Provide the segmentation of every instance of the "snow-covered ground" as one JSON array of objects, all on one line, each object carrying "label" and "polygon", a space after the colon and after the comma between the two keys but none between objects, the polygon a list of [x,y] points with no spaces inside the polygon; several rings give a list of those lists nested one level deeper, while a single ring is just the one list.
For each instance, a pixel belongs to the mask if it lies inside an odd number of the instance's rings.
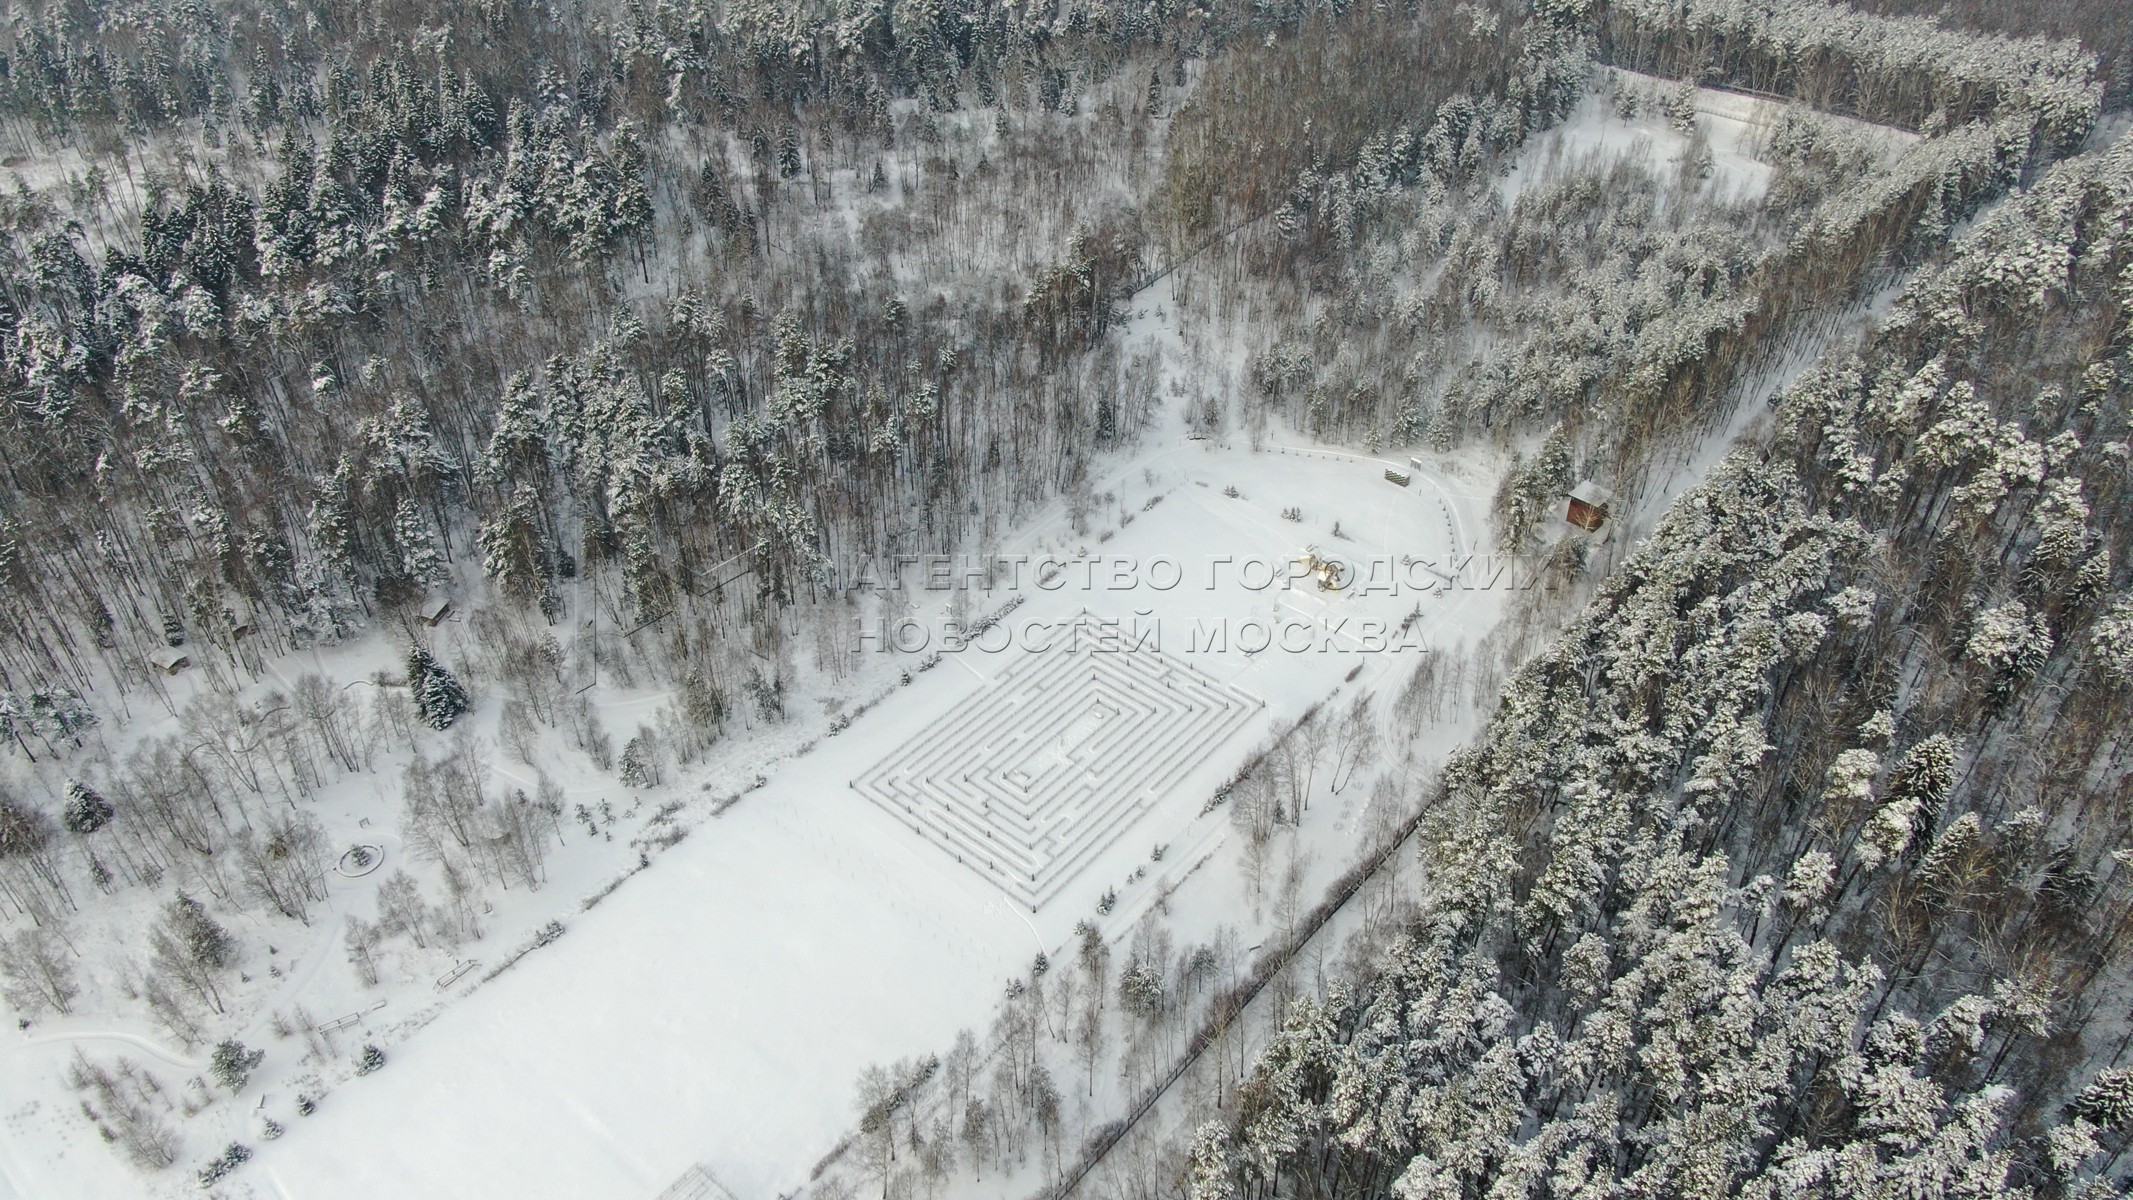
[{"label": "snow-covered ground", "polygon": [[[1256,746],[1337,690],[1398,687],[1426,647],[1474,641],[1490,626],[1516,576],[1458,565],[1481,542],[1490,479],[1450,463],[1271,445],[1262,450],[1192,438],[1170,413],[1133,450],[1114,457],[1079,534],[1063,504],[1002,542],[1008,565],[990,589],[931,590],[924,564],[907,565],[901,595],[860,605],[867,624],[846,701],[890,694],[834,734],[817,715],[743,735],[669,788],[636,794],[589,770],[563,780],[569,800],[616,814],[589,847],[584,825],[568,824],[546,888],[497,897],[482,940],[451,951],[388,947],[379,986],[363,988],[344,959],[340,914],[367,915],[382,871],[329,877],[329,900],[308,926],[232,917],[245,942],[277,947],[243,962],[244,1041],[269,1053],[251,1085],[231,1101],[198,1091],[180,1168],[237,1139],[256,1151],[231,1183],[285,1196],[653,1195],[698,1162],[745,1197],[791,1191],[852,1122],[851,1080],[867,1063],[936,1048],[988,1014],[1004,983],[1041,951],[1060,957],[1085,918],[1120,938],[1159,897],[1200,937],[1244,903],[1226,812],[1207,802]],[[1232,718],[1198,728],[1163,785],[1121,807],[1038,899],[988,881],[917,821],[908,823],[852,785],[963,704],[987,706],[1004,676],[1035,656],[1128,650],[1193,670],[1238,698]],[[204,1051],[179,1051],[153,1026],[82,1019],[42,1021],[0,1052],[0,1183],[19,1197],[139,1195],[143,1180],[98,1140],[61,1081],[73,1049],[134,1059],[176,1090],[204,1071]],[[381,847],[388,868],[405,853],[391,824],[396,775],[385,769],[340,780],[315,801],[335,841]],[[335,1051],[378,1041],[390,1062],[368,1077],[300,1061],[301,1040],[274,1038],[272,1016],[301,1005],[320,1023],[347,1015]],[[1307,815],[1312,894],[1351,860],[1367,788],[1341,808]],[[668,796],[692,801],[676,818],[690,834],[585,912],[578,905],[638,863],[628,835]],[[1058,728],[1127,693],[1114,680],[993,726],[1054,730],[1032,756],[1075,749]],[[395,665],[383,638],[274,664],[270,676],[322,671],[343,682]],[[1165,282],[1149,293],[1128,342],[1176,349]],[[626,731],[663,697],[601,687],[603,719]],[[940,654],[948,617],[1005,611],[1000,627]],[[1348,587],[1327,591],[1297,561],[1305,546],[1346,565]],[[552,918],[566,931],[484,983]],[[722,805],[753,765],[782,759],[764,785]],[[499,755],[493,787],[522,786],[531,771]],[[261,1114],[288,1127],[279,1140],[258,1140]],[[298,1090],[320,1099],[314,1116],[293,1117]],[[1061,630],[1106,631],[1077,649]]]},{"label": "snow-covered ground", "polygon": [[[1569,166],[1629,157],[1677,169],[1694,148],[1689,133],[1666,112],[1666,99],[1681,94],[1681,83],[1620,68],[1597,68],[1596,82],[1565,122],[1536,136],[1498,186],[1507,208],[1531,185]],[[1781,116],[1802,110],[1789,102],[1711,88],[1693,88],[1682,118],[1691,120],[1709,152],[1711,169],[1706,186],[1714,199],[1752,201],[1768,190],[1773,171],[1762,155]],[[1860,135],[1889,159],[1920,139],[1915,133],[1819,111],[1815,119]],[[1635,109],[1626,116],[1614,96],[1633,98]]]},{"label": "snow-covered ground", "polygon": [[[850,1082],[867,1063],[938,1047],[988,1012],[1003,982],[1041,950],[1059,958],[1105,888],[1122,889],[1105,927],[1127,930],[1145,903],[1199,865],[1231,828],[1225,818],[1200,809],[1257,738],[1331,692],[1355,666],[1377,681],[1413,659],[1332,649],[1301,652],[1191,649],[1188,629],[1264,617],[1311,623],[1370,614],[1394,627],[1418,597],[1322,595],[1314,585],[1257,592],[1242,583],[1218,589],[1180,586],[1168,594],[1029,588],[1008,622],[1022,630],[1070,621],[1082,611],[1127,622],[1144,605],[1160,620],[1159,647],[1266,705],[1227,738],[1193,747],[1198,762],[1034,913],[852,789],[852,779],[923,733],[938,716],[986,690],[1027,649],[949,653],[901,694],[777,775],[571,926],[569,933],[399,1047],[388,1069],[334,1093],[331,1109],[262,1151],[253,1167],[288,1196],[453,1195],[653,1195],[698,1160],[744,1197],[789,1192],[851,1121]],[[1358,547],[1387,557],[1445,555],[1443,494],[1430,484],[1399,490],[1372,463],[1208,448],[1196,443],[1149,456],[1162,502],[1101,547],[1107,561],[1169,554],[1200,568],[1223,556],[1285,562],[1302,539],[1280,510],[1308,504],[1305,527],[1324,545],[1336,519]],[[1467,635],[1499,595],[1474,589],[1420,598],[1432,637]],[[1205,871],[1188,885],[1237,901],[1233,871]],[[1453,486],[1454,519],[1473,527],[1479,506]],[[1158,843],[1170,849],[1136,884],[1126,881]]]},{"label": "snow-covered ground", "polygon": [[[239,1036],[269,1056],[249,1087],[230,1100],[188,1083],[204,1073],[205,1049],[180,1050],[146,1020],[44,1019],[0,1049],[0,1196],[137,1196],[143,1179],[98,1140],[62,1081],[72,1052],[133,1058],[199,1109],[165,1189],[188,1189],[188,1167],[235,1139],[257,1151],[231,1184],[281,1196],[651,1195],[703,1166],[746,1200],[791,1192],[853,1123],[852,1080],[866,1064],[942,1049],[962,1027],[980,1024],[1038,951],[1062,959],[1084,919],[1118,943],[1159,903],[1180,940],[1204,940],[1225,924],[1257,939],[1270,927],[1242,873],[1231,821],[1207,802],[1258,746],[1328,698],[1395,694],[1424,649],[1474,644],[1495,625],[1522,576],[1480,560],[1497,461],[1319,447],[1292,432],[1203,441],[1173,407],[1132,448],[1111,456],[1079,521],[1063,500],[1000,540],[996,586],[968,588],[967,558],[930,588],[925,562],[904,565],[902,591],[861,597],[861,661],[841,674],[803,673],[788,722],[735,733],[668,787],[632,793],[570,753],[546,762],[591,823],[568,823],[544,889],[492,895],[483,939],[449,950],[388,943],[376,987],[359,984],[341,946],[342,915],[371,916],[377,884],[407,856],[396,828],[399,753],[328,785],[310,802],[336,844],[377,846],[384,868],[329,877],[329,898],[306,927],[252,913],[229,916],[251,952],[232,1009],[246,1015]],[[972,804],[1053,771],[1026,845],[1043,886],[999,886],[948,835],[961,817],[911,810],[859,784],[921,742],[934,749],[925,770],[996,767],[1002,778],[962,794]],[[1599,93],[1528,150],[1500,183],[1505,201],[1568,162],[1637,155],[1676,164],[1692,142],[1651,105],[1627,119]],[[1130,703],[1164,669],[1139,665],[1048,697],[1013,685],[1063,654],[1098,656],[1128,647],[1204,679],[1232,698],[1222,719],[1199,722]],[[1695,94],[1696,120],[1712,154],[1712,196],[1746,198],[1766,187],[1770,169],[1754,156],[1778,106],[1708,89]],[[1307,898],[1347,868],[1370,822],[1368,786],[1305,814],[1292,841]],[[1174,275],[1143,292],[1123,348],[1156,361],[1166,396],[1205,390],[1178,328]],[[395,643],[383,637],[268,664],[270,683],[317,671],[365,696],[357,681],[398,666]],[[624,736],[669,697],[604,681],[593,691],[602,720]],[[1074,759],[1189,742],[1151,782]],[[299,1006],[318,1022],[345,1021],[322,1057],[272,1027]],[[111,928],[141,928],[152,889],[132,888],[95,910]],[[1306,549],[1352,573],[1345,588],[1329,592],[1299,567]],[[390,1052],[383,1071],[353,1078],[348,1051],[373,1040]],[[1473,717],[1462,712],[1424,739],[1426,754],[1456,746]],[[532,768],[498,755],[491,786],[532,788]],[[1002,622],[959,650],[943,640],[988,613]],[[489,698],[467,723],[493,739],[498,703]],[[446,660],[469,633],[450,622],[435,637]],[[1115,1079],[1081,1113],[1117,1110]],[[667,827],[689,832],[669,850],[646,840]],[[261,1115],[288,1126],[279,1140],[258,1140]],[[294,1119],[297,1092],[320,1098],[316,1115]],[[177,701],[205,684],[198,671],[173,683]],[[1068,643],[1067,630],[1097,630],[1096,645]],[[550,945],[537,932],[554,919],[566,928]],[[1111,717],[1158,727],[1097,729]],[[905,794],[920,806],[956,790]],[[432,759],[450,743],[419,735]],[[1697,452],[1675,486],[1701,472]]]}]

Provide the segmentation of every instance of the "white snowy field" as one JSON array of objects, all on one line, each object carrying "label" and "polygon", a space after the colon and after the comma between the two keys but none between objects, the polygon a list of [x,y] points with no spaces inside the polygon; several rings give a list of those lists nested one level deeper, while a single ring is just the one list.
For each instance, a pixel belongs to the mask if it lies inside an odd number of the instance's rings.
[{"label": "white snowy field", "polygon": [[[396,1047],[387,1069],[338,1089],[318,1115],[262,1149],[247,1171],[285,1196],[653,1195],[698,1162],[743,1197],[790,1192],[852,1122],[851,1080],[868,1063],[937,1048],[988,1013],[1003,983],[1041,950],[1057,956],[1107,887],[1120,888],[1119,904],[1099,924],[1125,931],[1148,901],[1194,869],[1230,828],[1222,814],[1200,809],[1261,735],[1332,691],[1359,665],[1362,679],[1403,678],[1413,653],[1351,654],[1333,643],[1290,654],[1277,645],[1249,654],[1236,632],[1252,618],[1397,622],[1420,603],[1431,637],[1466,634],[1503,593],[1327,594],[1312,583],[1256,589],[1257,568],[1238,572],[1229,586],[1198,586],[1220,557],[1285,563],[1306,539],[1362,557],[1447,557],[1446,515],[1473,529],[1475,498],[1425,480],[1399,489],[1374,461],[1212,449],[1186,442],[1134,464],[1131,512],[1155,494],[1165,499],[1090,553],[1100,563],[1171,557],[1187,565],[1185,583],[1162,591],[1025,582],[1009,650],[949,652],[894,697],[783,770],[569,926],[569,932]],[[1265,704],[1240,730],[1193,750],[1194,766],[1034,913],[852,789],[852,780],[989,683],[1046,630],[1080,615],[1160,622],[1156,654],[1177,655]],[[1216,911],[1236,893],[1233,872],[1200,872],[1186,887],[1215,889]],[[1192,650],[1191,637],[1227,623],[1228,648]],[[1156,843],[1171,845],[1161,863],[1148,863]]]},{"label": "white snowy field", "polygon": [[[1690,136],[1663,111],[1664,99],[1680,91],[1679,82],[1608,66],[1597,70],[1595,81],[1572,114],[1559,125],[1536,135],[1498,186],[1506,208],[1536,182],[1568,166],[1631,158],[1678,169],[1693,149]],[[1694,124],[1709,155],[1710,172],[1706,187],[1712,199],[1751,201],[1767,192],[1774,171],[1762,154],[1782,116],[1803,111],[1790,102],[1712,88],[1693,88],[1689,95]],[[1888,160],[1919,140],[1914,133],[1825,112],[1815,112],[1815,119],[1862,136]],[[1625,116],[1610,98],[1611,93],[1637,98],[1636,112]]]},{"label": "white snowy field", "polygon": [[[888,687],[888,699],[795,756],[798,732],[761,728],[642,802],[587,770],[563,779],[571,801],[617,800],[625,832],[638,808],[683,798],[690,835],[582,914],[575,903],[636,862],[636,849],[570,828],[543,890],[498,895],[485,938],[454,950],[389,947],[380,985],[362,987],[341,952],[340,916],[368,914],[381,873],[329,877],[329,898],[310,926],[233,913],[246,944],[280,948],[245,959],[239,1035],[269,1056],[249,1087],[227,1100],[196,1083],[207,1063],[140,1018],[48,1018],[0,1051],[0,1197],[117,1197],[190,1191],[188,1165],[239,1139],[256,1155],[226,1186],[276,1196],[652,1195],[701,1164],[744,1198],[791,1192],[852,1124],[852,1081],[864,1065],[937,1049],[989,1015],[1003,985],[1041,950],[1059,959],[1086,918],[1116,941],[1161,902],[1183,937],[1210,937],[1218,924],[1253,930],[1225,809],[1202,810],[1264,737],[1338,691],[1397,690],[1425,648],[1474,641],[1492,624],[1509,592],[1444,586],[1441,574],[1479,542],[1487,479],[1450,463],[1416,469],[1405,488],[1384,478],[1392,460],[1322,449],[1251,449],[1192,439],[1171,423],[1115,463],[1082,535],[1059,505],[1002,545],[1017,563],[991,592],[932,591],[918,566],[892,601],[862,604],[870,631],[849,701]],[[1135,753],[1160,745],[1179,765],[1082,849],[1034,910],[852,786],[962,704],[991,704],[1001,677],[1031,657],[1075,651],[1061,631],[1095,626],[1117,636],[1078,653],[1132,652],[1183,665],[1241,698],[1234,720],[1141,733]],[[148,1182],[99,1141],[63,1081],[75,1049],[108,1063],[122,1054],[156,1074],[190,1112],[179,1168]],[[401,862],[390,771],[348,775],[312,801],[336,842],[373,844]],[[300,1062],[301,1043],[272,1036],[271,1016],[300,1004],[318,1020],[348,1014],[337,1052],[374,1040],[390,1054],[383,1071],[351,1078],[345,1062]],[[1304,821],[1309,895],[1346,867],[1366,823],[1368,787]],[[316,670],[351,681],[394,664],[382,638],[269,664],[271,677]],[[997,613],[1015,600],[994,636],[935,657],[946,612]],[[1305,545],[1350,564],[1350,587],[1325,591],[1296,562]],[[780,757],[765,783],[713,817],[705,793]],[[658,696],[603,688],[600,707],[612,725],[643,719]],[[928,646],[899,655],[885,618],[901,613],[932,628]],[[550,917],[567,931],[483,984]],[[298,1092],[322,1097],[314,1116],[292,1115]],[[288,1127],[279,1140],[259,1140],[263,1115]],[[510,786],[521,768],[499,760],[494,785]],[[493,730],[493,698],[468,719]]]}]

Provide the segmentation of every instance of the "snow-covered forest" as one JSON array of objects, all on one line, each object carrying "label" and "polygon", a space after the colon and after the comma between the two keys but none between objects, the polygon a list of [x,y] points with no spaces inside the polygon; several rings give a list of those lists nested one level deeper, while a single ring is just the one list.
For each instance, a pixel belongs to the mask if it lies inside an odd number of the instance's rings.
[{"label": "snow-covered forest", "polygon": [[1365,1197],[2115,1195],[2133,1122],[2132,897],[2121,746],[2133,646],[2126,521],[2133,258],[2126,26],[2110,6],[1608,0],[1316,3],[358,2],[0,1],[0,990],[0,1197],[429,1195]]},{"label": "snow-covered forest", "polygon": [[1784,393],[1770,440],[1735,452],[1678,505],[1562,639],[1513,677],[1484,736],[1447,766],[1425,833],[1418,920],[1362,986],[1297,1006],[1238,1098],[1234,1125],[1205,1125],[1191,1151],[1196,1195],[1278,1187],[1284,1175],[1349,1194],[1559,1193],[1597,1186],[1809,1196],[1895,1188],[1928,1194],[2091,1194],[2116,1187],[2127,1025],[2112,998],[2125,988],[2121,732],[2126,603],[2112,568],[2128,551],[2108,514],[2122,507],[2125,218],[2133,198],[2133,158],[2120,148],[2070,163],[1986,222],[1911,289],[1861,352],[1831,357]]}]

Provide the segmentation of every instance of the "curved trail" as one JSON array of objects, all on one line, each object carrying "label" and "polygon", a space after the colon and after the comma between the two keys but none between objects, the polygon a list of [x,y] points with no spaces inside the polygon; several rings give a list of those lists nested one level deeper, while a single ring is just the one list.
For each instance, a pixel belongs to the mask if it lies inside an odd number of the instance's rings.
[{"label": "curved trail", "polygon": [[86,1041],[115,1041],[130,1045],[167,1064],[189,1070],[203,1069],[207,1065],[205,1060],[186,1057],[142,1035],[119,1029],[95,1029],[78,1031],[64,1031],[25,1039],[5,1048],[1,1053],[19,1054],[32,1048]]},{"label": "curved trail", "polygon": [[[309,943],[286,958],[284,977],[277,987],[259,999],[253,1018],[231,1036],[256,1043],[263,1033],[274,1007],[302,993],[326,963],[334,960],[338,939],[333,933],[352,901],[375,889],[379,879],[368,876],[355,880],[331,874],[326,899],[314,909]],[[0,1067],[30,1074],[40,1069],[28,1061],[40,1052],[61,1046],[105,1044],[130,1048],[166,1066],[194,1074],[206,1070],[208,1059],[191,1057],[142,1034],[121,1028],[97,1027],[69,1028],[62,1017],[50,1030],[0,1045]],[[10,1125],[0,1122],[0,1200],[29,1200],[41,1196],[19,1170],[20,1140]],[[389,858],[400,854],[403,849],[398,835],[382,834]]]},{"label": "curved trail", "polygon": [[[183,1056],[142,1035],[121,1029],[93,1028],[57,1031],[23,1039],[0,1048],[0,1066],[10,1066],[25,1071],[34,1069],[23,1062],[34,1050],[71,1044],[113,1042],[129,1046],[167,1065],[190,1071],[204,1069],[205,1061]],[[38,1195],[18,1170],[19,1154],[11,1123],[0,1123],[0,1200],[30,1200]]]}]

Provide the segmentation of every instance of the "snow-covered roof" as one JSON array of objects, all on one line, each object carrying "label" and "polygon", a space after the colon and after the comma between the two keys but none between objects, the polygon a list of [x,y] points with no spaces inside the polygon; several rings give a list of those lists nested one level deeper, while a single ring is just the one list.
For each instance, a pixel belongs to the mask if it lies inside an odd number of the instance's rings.
[{"label": "snow-covered roof", "polygon": [[1594,508],[1605,508],[1614,497],[1614,491],[1588,479],[1578,484],[1569,494],[1570,499],[1578,501]]},{"label": "snow-covered roof", "polygon": [[452,606],[448,597],[436,596],[426,600],[418,611],[423,620],[433,622],[439,620]]}]

